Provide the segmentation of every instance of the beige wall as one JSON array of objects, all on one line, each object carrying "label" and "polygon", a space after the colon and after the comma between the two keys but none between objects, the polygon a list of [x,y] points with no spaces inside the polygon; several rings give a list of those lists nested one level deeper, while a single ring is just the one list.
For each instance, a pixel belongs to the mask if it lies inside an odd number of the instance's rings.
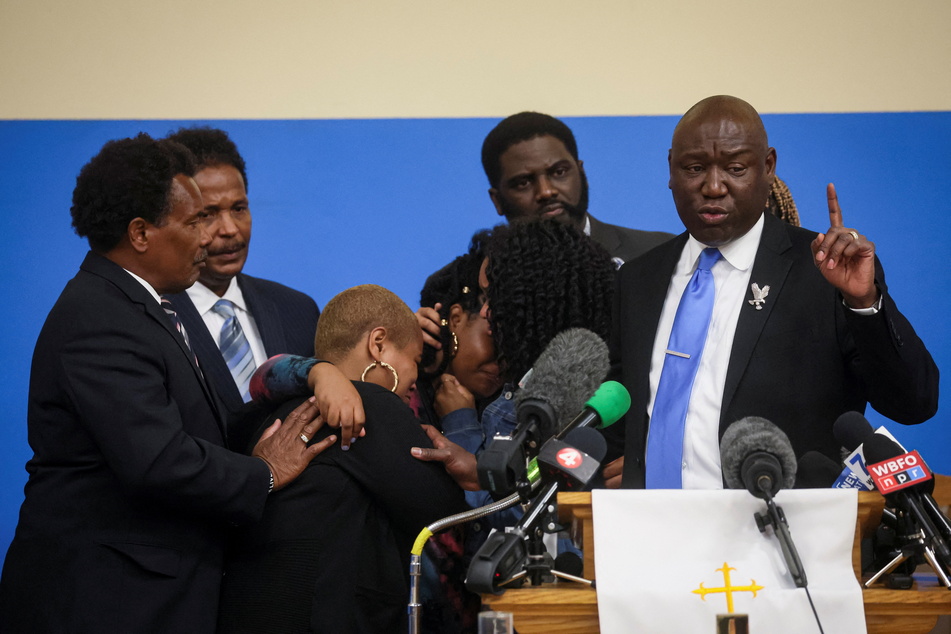
[{"label": "beige wall", "polygon": [[0,118],[321,118],[502,116],[528,107],[561,115],[676,114],[708,94],[730,93],[745,97],[764,112],[815,112],[951,110],[951,3],[947,0],[739,1],[733,2],[506,0],[420,2],[311,0],[248,1],[172,0],[153,2],[118,0],[0,0]]}]

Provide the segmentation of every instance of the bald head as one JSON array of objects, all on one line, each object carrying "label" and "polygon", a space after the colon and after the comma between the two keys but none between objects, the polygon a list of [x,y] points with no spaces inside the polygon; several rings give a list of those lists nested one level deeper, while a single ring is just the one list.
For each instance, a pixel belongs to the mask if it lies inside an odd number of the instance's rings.
[{"label": "bald head", "polygon": [[688,110],[675,127],[669,156],[670,178],[669,185],[680,217],[688,231],[699,241],[710,246],[725,244],[747,233],[763,213],[775,173],[776,152],[768,146],[766,131],[756,110],[748,103],[735,97],[720,95],[704,99]]},{"label": "bald head", "polygon": [[768,140],[766,131],[758,112],[747,102],[739,98],[727,95],[716,95],[702,100],[690,108],[679,121],[674,131],[675,140],[679,131],[706,120],[727,121],[744,126],[751,134],[750,141],[761,145],[764,150],[768,147]]}]

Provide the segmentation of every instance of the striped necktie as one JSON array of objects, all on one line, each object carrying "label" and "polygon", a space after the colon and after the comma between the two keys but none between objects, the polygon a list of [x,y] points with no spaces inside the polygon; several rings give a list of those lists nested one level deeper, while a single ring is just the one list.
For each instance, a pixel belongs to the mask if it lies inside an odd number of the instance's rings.
[{"label": "striped necktie", "polygon": [[216,302],[212,309],[218,314],[224,317],[225,321],[220,332],[219,347],[223,357],[245,402],[250,401],[249,386],[250,379],[256,368],[255,363],[250,345],[235,314],[234,304],[230,300],[221,299]]},{"label": "striped necktie", "polygon": [[696,270],[686,286],[676,313],[656,394],[649,426],[646,460],[646,487],[658,489],[682,489],[683,447],[686,414],[692,389],[702,355],[714,305],[715,287],[711,269],[721,256],[718,249],[708,248],[702,251]]},{"label": "striped necktie", "polygon": [[196,366],[200,368],[197,357],[191,347],[187,333],[175,310],[174,310],[170,301],[162,295],[160,298],[162,307],[176,329],[182,337],[186,346],[191,353],[192,359]]}]

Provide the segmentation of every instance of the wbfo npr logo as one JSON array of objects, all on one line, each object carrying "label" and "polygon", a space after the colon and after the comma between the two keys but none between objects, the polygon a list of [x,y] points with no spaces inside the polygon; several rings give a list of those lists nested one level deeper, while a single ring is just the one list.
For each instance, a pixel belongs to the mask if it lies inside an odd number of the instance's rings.
[{"label": "wbfo npr logo", "polygon": [[931,479],[931,473],[917,451],[913,451],[879,463],[869,465],[868,469],[878,490],[884,495],[922,482]]}]

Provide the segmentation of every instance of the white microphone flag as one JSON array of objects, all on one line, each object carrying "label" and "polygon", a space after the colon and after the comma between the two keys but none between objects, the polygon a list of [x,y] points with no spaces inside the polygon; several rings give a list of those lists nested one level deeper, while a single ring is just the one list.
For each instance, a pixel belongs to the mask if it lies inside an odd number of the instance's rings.
[{"label": "white microphone flag", "polygon": [[[820,632],[804,589],[795,586],[782,554],[780,542],[771,527],[761,534],[754,518],[754,512],[766,513],[766,503],[744,490],[596,490],[592,494],[600,630],[603,634],[645,632],[654,634],[716,632],[717,615],[747,614],[750,633],[797,633]],[[781,490],[774,500],[784,510],[791,534],[800,555],[816,610],[825,632],[865,634],[866,628],[861,588],[854,574],[851,557],[856,525],[857,493],[852,489]]]}]

